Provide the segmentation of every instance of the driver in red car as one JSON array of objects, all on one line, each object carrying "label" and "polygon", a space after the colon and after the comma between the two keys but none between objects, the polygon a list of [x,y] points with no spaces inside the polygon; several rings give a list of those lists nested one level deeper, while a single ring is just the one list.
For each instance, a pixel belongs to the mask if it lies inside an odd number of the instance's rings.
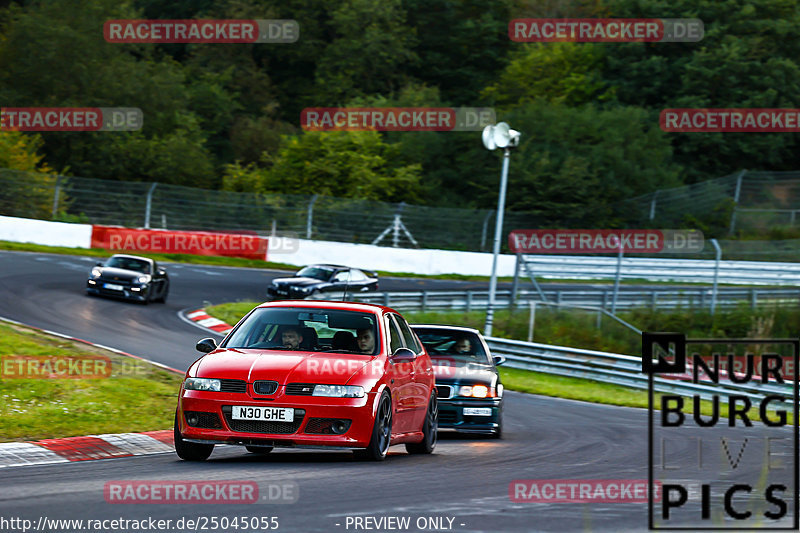
[{"label": "driver in red car", "polygon": [[281,339],[284,347],[291,350],[300,350],[300,345],[303,341],[303,337],[298,327],[288,326],[283,329]]},{"label": "driver in red car", "polygon": [[374,333],[372,328],[363,328],[357,330],[357,342],[359,350],[363,353],[368,354],[373,354],[375,347],[375,340]]}]

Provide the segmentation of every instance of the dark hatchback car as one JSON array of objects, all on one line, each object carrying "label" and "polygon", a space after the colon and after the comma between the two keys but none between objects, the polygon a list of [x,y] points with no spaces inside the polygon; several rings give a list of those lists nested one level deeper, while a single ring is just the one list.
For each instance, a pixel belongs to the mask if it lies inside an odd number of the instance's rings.
[{"label": "dark hatchback car", "polygon": [[88,294],[108,296],[133,300],[146,304],[151,301],[165,303],[169,290],[169,280],[166,270],[149,258],[119,254],[109,258],[105,263],[99,261],[89,275],[86,290]]},{"label": "dark hatchback car", "polygon": [[503,387],[497,367],[506,360],[501,356],[493,357],[483,337],[476,329],[456,326],[432,325],[411,325],[412,329],[423,343],[433,362],[439,403],[439,428],[455,430],[464,433],[489,434],[499,439],[502,435]]},{"label": "dark hatchback car", "polygon": [[274,279],[267,290],[268,295],[275,299],[303,299],[308,297],[317,298],[324,293],[352,293],[378,290],[378,278],[375,272],[338,265],[320,264],[307,266],[298,271],[293,277]]}]

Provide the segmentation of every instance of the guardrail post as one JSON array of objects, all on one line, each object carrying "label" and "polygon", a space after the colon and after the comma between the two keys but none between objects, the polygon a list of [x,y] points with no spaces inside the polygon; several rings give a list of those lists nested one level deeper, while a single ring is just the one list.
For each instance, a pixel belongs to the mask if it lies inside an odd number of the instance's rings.
[{"label": "guardrail post", "polygon": [[309,202],[307,210],[306,238],[309,239],[311,238],[312,230],[313,212],[313,208],[314,204],[318,197],[318,195],[314,194]]},{"label": "guardrail post", "polygon": [[528,342],[533,342],[533,338],[535,319],[536,301],[530,299],[529,303],[530,305],[530,313],[528,335]]},{"label": "guardrail post", "polygon": [[146,201],[145,221],[144,226],[145,229],[150,229],[151,207],[152,203],[152,199],[153,193],[158,183],[156,182],[151,185],[151,186],[147,194]]},{"label": "guardrail post", "polygon": [[654,312],[657,308],[657,299],[658,293],[654,290],[652,290],[651,295],[651,308]]},{"label": "guardrail post", "polygon": [[757,305],[757,290],[755,289],[751,289],[751,307],[752,309],[756,309]]},{"label": "guardrail post", "polygon": [[560,290],[557,290],[556,293],[556,303],[560,305],[562,302],[562,295]]},{"label": "guardrail post", "polygon": [[469,291],[466,291],[466,312],[470,312],[471,311],[472,303],[472,291],[467,290]]},{"label": "guardrail post", "polygon": [[426,311],[427,301],[427,291],[423,290],[422,292],[421,301],[421,311],[424,312]]},{"label": "guardrail post", "polygon": [[604,290],[603,293],[602,309],[607,309],[608,303],[608,290]]},{"label": "guardrail post", "polygon": [[390,296],[388,292],[385,292],[384,295],[384,301],[383,305],[387,307],[390,307]]}]

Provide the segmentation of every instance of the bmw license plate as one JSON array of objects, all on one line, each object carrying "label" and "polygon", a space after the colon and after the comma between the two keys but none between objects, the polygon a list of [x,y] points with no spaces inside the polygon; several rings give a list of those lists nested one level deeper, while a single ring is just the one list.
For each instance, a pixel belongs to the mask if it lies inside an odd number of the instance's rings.
[{"label": "bmw license plate", "polygon": [[105,289],[121,291],[123,290],[123,286],[115,284],[105,283],[104,286]]},{"label": "bmw license plate", "polygon": [[232,406],[232,418],[238,420],[272,421],[285,422],[294,422],[294,408],[288,408],[260,407],[244,406]]},{"label": "bmw license plate", "polygon": [[476,416],[491,416],[491,408],[472,408],[467,407],[463,408],[463,415]]}]

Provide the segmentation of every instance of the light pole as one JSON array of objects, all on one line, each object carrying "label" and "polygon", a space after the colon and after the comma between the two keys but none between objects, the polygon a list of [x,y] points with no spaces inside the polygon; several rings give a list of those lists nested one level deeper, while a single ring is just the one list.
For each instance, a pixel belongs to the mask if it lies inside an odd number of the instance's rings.
[{"label": "light pole", "polygon": [[494,126],[490,125],[483,129],[482,138],[484,146],[489,150],[500,148],[504,149],[503,161],[494,240],[492,266],[489,295],[484,333],[485,336],[491,336],[496,293],[497,275],[497,265],[501,242],[503,219],[507,186],[507,179],[510,156],[510,148],[518,146],[520,136],[520,132],[511,129],[507,123],[501,122]]}]

